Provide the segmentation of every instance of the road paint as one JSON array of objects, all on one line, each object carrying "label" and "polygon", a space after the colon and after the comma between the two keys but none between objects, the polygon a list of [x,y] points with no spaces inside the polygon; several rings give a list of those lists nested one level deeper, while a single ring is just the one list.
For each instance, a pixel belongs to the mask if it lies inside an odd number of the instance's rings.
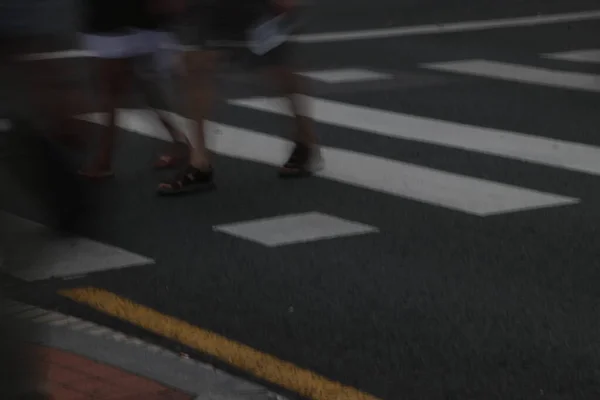
[{"label": "road paint", "polygon": [[146,265],[155,263],[152,259],[112,246],[81,237],[61,237],[52,234],[50,229],[42,225],[4,212],[0,212],[0,240],[5,247],[4,252],[5,261],[0,267],[3,271],[26,281],[34,281],[52,278],[66,278],[72,276],[136,266]]},{"label": "road paint", "polygon": [[378,228],[317,212],[308,213],[286,215],[220,225],[213,227],[216,231],[249,240],[271,247],[351,236],[369,233],[378,232]]},{"label": "road paint", "polygon": [[21,56],[17,57],[19,60],[28,61],[58,59],[83,58],[93,57],[94,53],[89,51],[76,49],[70,49],[72,50],[67,50],[51,52],[33,53],[26,54]]},{"label": "road paint", "polygon": [[475,59],[473,60],[468,60],[423,64],[422,67],[428,68],[434,70],[457,73],[502,80],[522,83],[542,85],[550,87],[596,92],[600,92],[600,75],[585,73],[553,70],[549,69],[494,61],[482,60]]},{"label": "road paint", "polygon": [[[322,147],[322,154],[325,161],[325,168],[315,175],[323,178],[371,190],[479,216],[486,216],[542,208],[577,204],[579,199],[567,197],[450,173],[371,155],[336,148]],[[230,157],[277,166],[281,165],[285,160],[286,151],[290,146],[289,142],[273,136],[249,130],[226,125],[210,124],[209,131],[216,130],[220,132],[208,146],[217,153]],[[154,137],[168,138],[167,134],[153,115],[149,112],[128,111],[121,111],[117,124],[123,129]],[[102,118],[87,118],[103,122]]]},{"label": "road paint", "polygon": [[301,72],[300,75],[316,80],[331,84],[341,83],[360,82],[379,80],[392,79],[393,75],[389,74],[362,69],[349,68],[345,69],[336,69],[315,71]]},{"label": "road paint", "polygon": [[[101,363],[116,367],[167,386],[181,390],[198,399],[216,399],[241,400],[256,396],[264,399],[283,400],[287,399],[270,391],[264,387],[216,369],[208,364],[197,361],[184,354],[166,349],[94,323],[56,312],[34,307],[28,307],[20,303],[3,301],[2,319],[28,323],[38,334],[31,338],[34,343],[70,352]],[[24,307],[37,312],[24,316],[21,311]]]},{"label": "road paint", "polygon": [[600,63],[600,49],[586,49],[584,50],[578,50],[552,53],[544,54],[544,57],[552,59],[570,61],[574,62],[593,63]]},{"label": "road paint", "polygon": [[[600,175],[600,147],[593,146],[542,137],[427,118],[315,98],[307,98],[311,105],[312,116],[316,121],[331,125],[358,130],[367,133],[473,151],[585,173]],[[278,100],[273,98],[252,98],[254,99],[232,100],[229,104],[282,115],[288,114]]]},{"label": "road paint", "polygon": [[313,372],[300,368],[295,365],[237,342],[173,317],[168,316],[107,291],[95,288],[78,288],[59,291],[60,294],[77,302],[85,304],[97,310],[127,322],[211,356],[261,379],[314,400],[378,400],[374,396],[361,392],[356,389],[328,379]]},{"label": "road paint", "polygon": [[452,23],[436,23],[423,25],[387,28],[321,33],[311,33],[295,35],[291,40],[301,43],[324,43],[373,39],[451,33],[486,30],[504,28],[529,27],[550,24],[586,21],[600,19],[600,9],[578,12],[510,18],[456,22]]}]

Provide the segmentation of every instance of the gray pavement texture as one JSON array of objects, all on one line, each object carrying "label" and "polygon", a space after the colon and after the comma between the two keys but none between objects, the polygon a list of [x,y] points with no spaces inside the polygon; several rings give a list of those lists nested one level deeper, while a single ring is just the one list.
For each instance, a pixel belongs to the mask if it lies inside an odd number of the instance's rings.
[{"label": "gray pavement texture", "polygon": [[[597,318],[600,244],[598,225],[600,195],[598,177],[489,155],[366,134],[356,130],[316,124],[323,144],[471,176],[583,199],[580,204],[481,218],[318,178],[294,182],[278,182],[272,167],[227,157],[216,158],[218,190],[211,194],[170,199],[155,198],[154,187],[162,176],[149,167],[162,142],[128,132],[122,132],[116,164],[118,179],[89,187],[99,208],[80,233],[156,260],[154,265],[104,272],[69,280],[51,280],[21,287],[21,299],[107,324],[134,336],[145,333],[54,297],[57,287],[94,285],[220,334],[386,400],[407,399],[595,399],[600,397],[600,323]],[[313,84],[314,91],[322,98],[431,118],[519,132],[600,146],[598,94],[451,74],[422,69],[423,63],[469,59],[487,59],[579,72],[598,72],[598,65],[577,65],[538,57],[542,53],[600,47],[598,20],[519,28],[299,46],[298,66],[304,70],[352,67],[391,72],[397,76],[393,84],[382,86]],[[482,19],[592,9],[594,2],[437,2],[350,2],[341,7],[330,0],[313,9],[315,31],[380,27],[386,19],[393,25]],[[377,227],[380,233],[271,248],[214,232],[214,225],[314,210]],[[216,118],[229,124],[285,137],[288,119],[221,104]],[[228,97],[269,94],[262,81],[226,79],[221,83]],[[2,199],[5,206],[27,213],[19,199],[9,195]],[[139,107],[140,101],[133,95],[128,105]]]}]

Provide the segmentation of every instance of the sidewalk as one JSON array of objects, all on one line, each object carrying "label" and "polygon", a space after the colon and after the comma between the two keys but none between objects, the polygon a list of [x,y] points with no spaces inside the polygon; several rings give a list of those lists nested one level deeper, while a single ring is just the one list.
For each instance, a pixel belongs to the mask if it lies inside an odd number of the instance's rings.
[{"label": "sidewalk", "polygon": [[35,362],[39,362],[46,373],[46,387],[53,400],[85,400],[89,399],[102,400],[192,400],[193,396],[178,390],[170,388],[148,379],[140,377],[120,369],[96,362],[81,356],[61,350],[38,345],[34,346]]},{"label": "sidewalk", "polygon": [[29,324],[34,337],[24,341],[31,344],[34,361],[46,371],[45,389],[52,395],[51,400],[250,400],[287,400],[287,398],[256,384],[221,371],[208,364],[111,329],[79,318],[17,302],[12,302],[3,313],[2,318],[12,318],[20,324]]}]

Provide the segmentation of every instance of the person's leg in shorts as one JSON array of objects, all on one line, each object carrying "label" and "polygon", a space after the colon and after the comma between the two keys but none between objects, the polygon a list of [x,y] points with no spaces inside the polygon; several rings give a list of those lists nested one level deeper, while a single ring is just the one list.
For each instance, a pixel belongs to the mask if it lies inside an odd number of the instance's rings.
[{"label": "person's leg in shorts", "polygon": [[184,74],[182,87],[187,114],[195,122],[194,133],[191,143],[188,165],[172,179],[160,183],[158,189],[159,194],[175,194],[192,191],[207,190],[214,188],[211,156],[206,144],[206,120],[209,116],[213,105],[215,90],[215,76],[220,61],[223,56],[223,50],[205,46],[206,38],[206,32],[197,26],[210,18],[205,14],[201,16],[193,14],[180,33],[182,42],[188,50],[183,53]]},{"label": "person's leg in shorts", "polygon": [[[214,80],[218,63],[227,52],[239,50],[239,46],[233,48],[225,48],[217,43],[237,42],[245,42],[248,24],[242,23],[237,31],[218,29],[211,29],[212,35],[204,42],[207,46],[203,50],[186,53],[185,65],[188,75],[186,87],[189,91],[188,103],[192,107],[193,119],[197,123],[196,140],[191,150],[189,166],[175,178],[160,184],[158,190],[160,194],[175,194],[196,190],[214,188],[212,165],[205,138],[205,122],[211,110],[214,97]],[[291,110],[295,118],[296,126],[294,140],[296,144],[292,153],[288,160],[280,169],[280,177],[297,177],[310,175],[312,162],[318,157],[316,139],[307,110],[298,94],[302,92],[302,84],[289,63],[288,43],[286,43],[256,59],[258,66],[264,68],[290,102]],[[212,21],[224,21],[223,15],[212,15]],[[210,40],[215,37],[220,39]]]},{"label": "person's leg in shorts", "polygon": [[316,136],[309,111],[309,107],[306,103],[306,85],[301,78],[295,71],[292,64],[292,44],[284,43],[264,55],[254,57],[257,66],[263,70],[273,82],[288,103],[290,113],[294,118],[294,129],[292,139],[295,144],[291,154],[279,171],[280,177],[298,177],[310,175],[321,163]]},{"label": "person's leg in shorts", "polygon": [[187,161],[189,150],[189,143],[185,133],[176,126],[166,112],[173,111],[176,107],[174,99],[174,80],[176,75],[174,70],[175,64],[164,58],[175,54],[162,54],[168,50],[163,47],[170,42],[167,32],[145,30],[140,32],[142,40],[148,41],[148,52],[135,59],[135,74],[141,83],[140,88],[149,106],[156,114],[159,120],[171,137],[172,143],[169,150],[160,155],[154,166],[159,169],[174,167]]},{"label": "person's leg in shorts", "polygon": [[102,35],[93,34],[85,36],[86,48],[94,54],[93,61],[97,79],[93,81],[99,92],[100,112],[107,117],[104,131],[100,138],[97,151],[90,165],[80,171],[81,176],[91,179],[101,179],[114,176],[112,162],[117,130],[116,121],[118,107],[131,83],[133,78],[131,66],[132,49],[136,39],[129,33]]}]

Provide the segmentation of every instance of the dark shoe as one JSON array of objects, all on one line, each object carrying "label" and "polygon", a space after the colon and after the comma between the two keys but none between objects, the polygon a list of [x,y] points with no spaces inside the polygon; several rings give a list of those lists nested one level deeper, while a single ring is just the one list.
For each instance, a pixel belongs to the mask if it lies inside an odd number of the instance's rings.
[{"label": "dark shoe", "polygon": [[279,176],[282,178],[295,178],[311,176],[316,171],[322,168],[322,160],[320,152],[316,146],[312,147],[312,148],[297,142],[288,160],[279,170]]},{"label": "dark shoe", "polygon": [[190,165],[184,170],[174,179],[161,183],[158,188],[158,195],[173,195],[201,191],[208,191],[214,189],[215,187],[213,179],[213,171],[212,166],[205,170],[198,169]]}]

